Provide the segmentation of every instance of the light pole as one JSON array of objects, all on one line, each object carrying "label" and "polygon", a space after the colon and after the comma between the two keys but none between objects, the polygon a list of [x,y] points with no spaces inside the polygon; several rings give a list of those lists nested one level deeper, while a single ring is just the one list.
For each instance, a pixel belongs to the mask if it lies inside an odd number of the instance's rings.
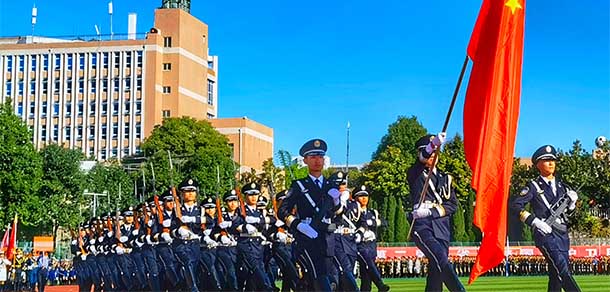
[{"label": "light pole", "polygon": [[108,191],[103,191],[102,193],[98,193],[90,192],[86,189],[85,188],[83,195],[86,196],[93,196],[93,216],[96,217],[96,211],[98,204],[98,196],[104,196],[108,197]]}]

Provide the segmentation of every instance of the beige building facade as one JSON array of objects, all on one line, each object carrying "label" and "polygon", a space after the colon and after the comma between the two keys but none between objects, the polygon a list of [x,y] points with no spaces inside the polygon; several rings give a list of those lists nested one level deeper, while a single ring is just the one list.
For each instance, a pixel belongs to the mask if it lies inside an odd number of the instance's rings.
[{"label": "beige building facade", "polygon": [[[190,4],[186,7],[179,1],[166,0],[162,4],[162,8],[155,10],[153,26],[145,33],[94,37],[88,40],[48,38],[33,36],[9,38],[0,38],[0,101],[12,100],[15,112],[26,122],[33,134],[33,143],[38,150],[48,144],[54,143],[73,149],[80,149],[86,156],[96,160],[117,159],[136,154],[143,140],[164,118],[186,116],[202,119],[213,120],[218,117],[218,57],[209,55],[208,40],[208,26],[190,14]],[[271,133],[269,143],[262,148],[271,150],[261,156],[272,156],[273,135],[272,130],[255,122],[258,127],[266,128],[261,133]],[[247,158],[248,152],[238,157],[247,162],[259,160]],[[257,164],[245,165],[250,167],[259,168]],[[250,142],[242,140],[243,146]]]}]

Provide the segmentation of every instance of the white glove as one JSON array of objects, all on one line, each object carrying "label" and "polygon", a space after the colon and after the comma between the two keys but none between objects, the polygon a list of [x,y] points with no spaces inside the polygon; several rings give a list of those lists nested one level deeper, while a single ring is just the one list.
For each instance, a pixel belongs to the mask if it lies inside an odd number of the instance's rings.
[{"label": "white glove", "polygon": [[259,221],[261,221],[259,217],[250,216],[246,216],[245,221],[250,224],[256,224],[261,222]]},{"label": "white glove", "polygon": [[308,237],[312,239],[317,238],[318,234],[316,230],[311,227],[310,225],[303,222],[300,222],[297,226],[297,230],[299,231]]},{"label": "white glove", "polygon": [[161,238],[166,242],[171,243],[173,240],[169,234],[170,233],[165,232],[161,234]]},{"label": "white glove", "polygon": [[185,228],[179,228],[178,231],[178,233],[182,239],[187,239],[191,233],[190,231]]},{"label": "white glove", "polygon": [[341,192],[340,199],[342,203],[348,202],[346,201],[349,199],[350,193],[348,190],[344,190],[346,191]]},{"label": "white glove", "polygon": [[425,149],[428,154],[432,154],[436,149],[446,142],[446,133],[444,132],[440,132],[434,137],[432,141],[427,145]]},{"label": "white glove", "polygon": [[228,237],[229,236],[223,235],[222,235],[220,239],[222,244],[224,245],[228,245],[232,242],[231,241]]},{"label": "white glove", "polygon": [[101,237],[98,237],[98,242],[100,242],[100,243],[104,241],[104,237],[103,236],[99,236]]},{"label": "white glove", "polygon": [[232,226],[232,221],[222,221],[224,222],[220,222],[219,225],[220,228],[224,229],[228,228]]},{"label": "white glove", "polygon": [[245,227],[247,234],[251,235],[252,234],[256,233],[257,231],[256,227],[252,226],[254,225],[246,224]]},{"label": "white glove", "polygon": [[83,254],[81,255],[80,256],[83,261],[87,261],[86,260],[87,255]]},{"label": "white glove", "polygon": [[341,194],[341,192],[337,189],[335,188],[331,188],[327,193],[333,200],[338,199],[340,198]]},{"label": "white glove", "polygon": [[532,223],[533,226],[540,231],[545,235],[547,235],[551,233],[552,231],[552,227],[550,226],[545,222],[537,218],[535,218]]},{"label": "white glove", "polygon": [[356,233],[355,237],[355,241],[356,243],[360,243],[362,240],[362,235],[359,231],[358,233]]},{"label": "white glove", "polygon": [[425,218],[431,216],[432,214],[431,210],[427,208],[418,208],[412,212],[413,218],[416,219]]},{"label": "white glove", "polygon": [[137,236],[139,234],[139,230],[138,229],[134,229],[132,232],[132,235]]},{"label": "white glove", "polygon": [[435,147],[439,147],[444,144],[445,144],[446,140],[446,133],[444,132],[440,132],[433,138],[432,142]]},{"label": "white glove", "polygon": [[578,194],[574,191],[573,190],[569,190],[567,193],[568,197],[570,198],[571,202],[568,208],[570,209],[568,210],[574,210],[576,207],[576,202],[578,198]]},{"label": "white glove", "polygon": [[181,218],[182,223],[194,223],[195,221],[195,217],[193,216],[182,216],[182,220]]},{"label": "white glove", "polygon": [[281,227],[285,225],[285,223],[281,220],[277,219],[279,220],[276,220],[275,225],[277,227]]},{"label": "white glove", "polygon": [[139,240],[136,240],[135,243],[138,247],[142,247],[144,244],[144,242],[140,242]]},{"label": "white glove", "polygon": [[288,242],[287,241],[288,236],[284,233],[282,232],[278,232],[277,231],[276,236],[279,242],[284,243]]},{"label": "white glove", "polygon": [[371,241],[376,239],[375,233],[372,231],[369,230],[365,231],[363,238],[366,241]]},{"label": "white glove", "polygon": [[203,239],[205,243],[211,246],[214,246],[216,243],[216,241],[212,240],[209,236],[205,236]]},{"label": "white glove", "polygon": [[163,227],[167,227],[166,228],[171,226],[171,219],[165,219],[164,221],[163,219],[162,225]]},{"label": "white glove", "polygon": [[128,237],[126,236],[121,236],[119,239],[120,242],[123,243],[127,242],[128,241]]},{"label": "white glove", "polygon": [[330,189],[327,193],[333,200],[335,206],[339,205],[341,201],[341,193],[338,189],[334,188],[332,189]]},{"label": "white glove", "polygon": [[114,235],[113,231],[108,231],[107,234],[108,237],[112,237]]},{"label": "white glove", "polygon": [[152,227],[154,223],[154,222],[151,218],[147,223],[148,227]]},{"label": "white glove", "polygon": [[[146,235],[145,240],[146,238],[146,243],[150,245],[154,245],[155,244],[152,240],[150,235]],[[164,234],[166,234],[165,232]],[[168,235],[169,237],[169,234]]]},{"label": "white glove", "polygon": [[122,247],[118,246],[115,249],[116,253],[119,255],[121,255],[125,253],[125,251]]}]

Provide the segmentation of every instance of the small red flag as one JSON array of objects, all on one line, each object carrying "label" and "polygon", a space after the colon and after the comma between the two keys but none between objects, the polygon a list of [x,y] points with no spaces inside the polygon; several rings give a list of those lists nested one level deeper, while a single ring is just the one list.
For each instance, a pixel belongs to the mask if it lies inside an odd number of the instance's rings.
[{"label": "small red flag", "polygon": [[12,229],[11,229],[9,242],[7,247],[6,258],[10,260],[12,260],[12,258],[15,252],[16,246],[16,239],[17,225],[18,221],[17,214],[15,214]]},{"label": "small red flag", "polygon": [[483,237],[476,261],[470,275],[469,284],[490,269],[501,263],[505,255],[507,208],[514,153],[515,139],[518,121],[521,86],[521,78],[525,9],[525,0],[484,0],[468,48],[468,55],[473,62],[473,67],[471,73],[466,95],[464,114],[464,147],[467,161],[473,172],[472,185],[477,194],[473,223],[482,231]]},{"label": "small red flag", "polygon": [[11,228],[10,225],[7,225],[7,228],[4,234],[2,241],[0,245],[0,250],[5,251],[9,244],[9,240],[10,232]]}]

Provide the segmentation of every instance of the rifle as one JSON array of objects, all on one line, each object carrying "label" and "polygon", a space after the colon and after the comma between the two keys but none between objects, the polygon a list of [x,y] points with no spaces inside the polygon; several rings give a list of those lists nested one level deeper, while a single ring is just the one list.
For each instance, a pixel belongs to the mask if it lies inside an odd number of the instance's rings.
[{"label": "rifle", "polygon": [[[550,207],[550,211],[551,215],[543,221],[557,230],[563,232],[567,232],[567,226],[563,224],[558,223],[557,220],[563,215],[565,211],[569,206],[571,202],[567,192],[556,202]],[[578,188],[576,192],[580,190],[584,184]]]},{"label": "rifle", "polygon": [[[158,223],[162,226],[164,219],[163,211],[160,205],[159,200],[157,195],[155,193],[154,198],[154,200],[155,206],[157,210]],[[165,233],[169,232],[169,228],[167,227],[162,227],[162,232]]]},{"label": "rifle", "polygon": [[[279,220],[278,215],[278,208],[276,200],[276,195],[273,183],[274,181],[274,175],[273,172],[270,180],[268,180],[268,185],[270,196],[271,201],[272,199],[272,204],[274,212],[274,216],[276,220]],[[284,228],[280,227],[278,227],[278,232],[285,233],[285,232]]]},{"label": "rifle", "polygon": [[[217,164],[217,176],[216,197],[215,199],[216,203],[217,223],[219,224],[223,222],[224,221],[223,219],[221,205],[219,196],[220,188],[220,180],[219,167]],[[226,231],[222,230],[220,235],[226,235]]]},{"label": "rifle", "polygon": [[170,171],[170,185],[172,196],[174,197],[175,205],[176,217],[182,222],[181,204],[178,196],[176,192],[176,190],[173,179],[173,165],[171,157],[171,152],[167,149],[168,154]]},{"label": "rifle", "polygon": [[[234,177],[235,181],[235,191],[237,195],[240,205],[240,210],[241,214],[244,218],[246,217],[246,213],[245,204],[241,195],[239,187],[237,181],[237,177]],[[236,168],[235,161],[233,161],[234,171],[237,170],[237,171],[239,175],[239,170]]]},{"label": "rifle", "polygon": [[[159,210],[158,202],[158,198],[156,188],[156,181],[155,177],[154,166],[151,161],[150,165],[152,177],[152,183],[153,193],[155,204],[155,205]],[[146,229],[146,233],[147,235],[151,235],[152,231],[150,226],[148,226],[148,222],[150,218],[145,206],[144,211],[144,217]],[[161,217],[162,219],[162,215],[161,213]],[[162,224],[162,222],[159,223]],[[152,214],[152,209],[151,212]]]}]

